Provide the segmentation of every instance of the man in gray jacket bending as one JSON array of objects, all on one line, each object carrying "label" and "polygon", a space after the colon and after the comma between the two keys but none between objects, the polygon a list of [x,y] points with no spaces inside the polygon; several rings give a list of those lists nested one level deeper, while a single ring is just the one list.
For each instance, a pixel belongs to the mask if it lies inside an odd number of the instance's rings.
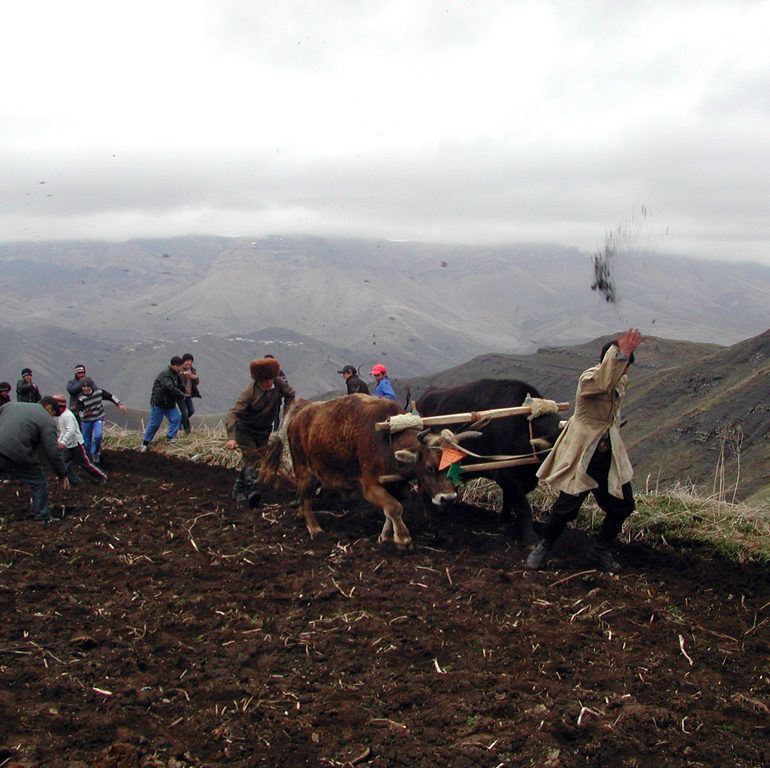
[{"label": "man in gray jacket bending", "polygon": [[51,397],[43,397],[40,403],[11,402],[4,405],[0,411],[0,473],[29,485],[32,497],[32,511],[35,521],[50,522],[52,517],[48,502],[48,492],[46,478],[38,459],[38,449],[42,448],[53,470],[62,481],[62,488],[69,490],[69,482],[66,477],[66,467],[58,447],[55,417],[59,414],[60,405]]}]

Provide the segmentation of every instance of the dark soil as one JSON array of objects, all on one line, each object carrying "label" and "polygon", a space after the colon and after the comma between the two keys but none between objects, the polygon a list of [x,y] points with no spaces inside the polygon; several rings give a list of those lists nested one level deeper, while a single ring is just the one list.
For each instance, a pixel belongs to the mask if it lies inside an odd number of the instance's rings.
[{"label": "dark soil", "polygon": [[462,507],[443,519],[426,517],[417,507],[405,516],[417,546],[406,556],[377,546],[380,514],[363,503],[318,516],[328,535],[312,542],[288,505],[290,494],[270,498],[253,513],[228,500],[234,472],[133,452],[105,453],[110,484],[82,486],[66,495],[53,483],[53,500],[67,512],[59,524],[32,523],[23,486],[0,486],[0,766],[127,768],[137,766],[490,766],[765,766],[770,764],[768,658],[770,647],[770,580],[763,566],[722,561],[701,550],[673,551],[632,544],[620,548],[622,574],[601,574],[584,565],[587,537],[577,530],[560,542],[551,571],[530,573],[523,568],[523,556],[487,512]]}]

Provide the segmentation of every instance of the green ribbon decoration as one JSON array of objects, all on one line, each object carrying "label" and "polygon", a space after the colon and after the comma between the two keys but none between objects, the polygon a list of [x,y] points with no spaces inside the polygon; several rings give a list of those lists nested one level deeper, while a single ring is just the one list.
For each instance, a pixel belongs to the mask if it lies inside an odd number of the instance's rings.
[{"label": "green ribbon decoration", "polygon": [[447,472],[447,477],[454,485],[458,485],[464,482],[463,477],[465,472],[459,462],[451,464]]}]

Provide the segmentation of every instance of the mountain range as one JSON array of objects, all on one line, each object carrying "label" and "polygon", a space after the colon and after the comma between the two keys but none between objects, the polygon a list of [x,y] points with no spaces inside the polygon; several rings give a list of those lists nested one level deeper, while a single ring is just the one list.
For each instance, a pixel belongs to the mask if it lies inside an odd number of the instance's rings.
[{"label": "mountain range", "polygon": [[342,390],[338,371],[344,363],[359,365],[365,375],[374,362],[385,362],[396,382],[445,370],[482,355],[534,353],[538,349],[577,345],[631,325],[660,337],[729,345],[764,331],[770,311],[770,267],[689,259],[658,253],[618,253],[611,266],[619,300],[610,304],[592,289],[592,256],[560,245],[456,246],[371,240],[272,237],[262,238],[189,237],[164,240],[135,240],[124,243],[78,242],[0,243],[0,321],[3,327],[0,376],[14,383],[22,367],[30,366],[44,391],[62,390],[76,363],[85,363],[98,382],[131,406],[146,409],[153,378],[173,354],[194,353],[204,396],[198,405],[201,413],[222,413],[248,381],[248,361],[270,351],[278,357],[292,385],[305,397]]}]

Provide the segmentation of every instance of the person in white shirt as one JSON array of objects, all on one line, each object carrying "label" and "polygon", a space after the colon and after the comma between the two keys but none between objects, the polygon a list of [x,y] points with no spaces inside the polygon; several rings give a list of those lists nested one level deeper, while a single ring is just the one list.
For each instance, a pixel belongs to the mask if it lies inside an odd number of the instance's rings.
[{"label": "person in white shirt", "polygon": [[63,394],[55,394],[54,398],[62,407],[62,413],[56,418],[58,437],[58,442],[67,470],[67,477],[73,486],[79,482],[79,478],[73,466],[78,465],[88,473],[96,483],[103,483],[107,481],[107,475],[90,461],[88,454],[85,449],[83,437],[75,415],[72,411],[67,408],[67,397]]}]

